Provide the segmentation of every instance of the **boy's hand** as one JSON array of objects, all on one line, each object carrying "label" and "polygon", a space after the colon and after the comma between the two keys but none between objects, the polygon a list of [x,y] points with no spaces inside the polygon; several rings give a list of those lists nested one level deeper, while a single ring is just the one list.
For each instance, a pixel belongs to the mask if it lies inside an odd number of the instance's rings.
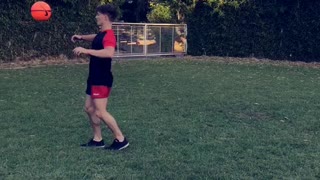
[{"label": "boy's hand", "polygon": [[82,47],[75,47],[77,48],[73,49],[74,54],[79,55],[84,54],[88,54],[88,52],[89,50]]},{"label": "boy's hand", "polygon": [[73,35],[71,38],[71,40],[73,43],[77,41],[75,40],[82,40],[82,36],[80,35]]}]

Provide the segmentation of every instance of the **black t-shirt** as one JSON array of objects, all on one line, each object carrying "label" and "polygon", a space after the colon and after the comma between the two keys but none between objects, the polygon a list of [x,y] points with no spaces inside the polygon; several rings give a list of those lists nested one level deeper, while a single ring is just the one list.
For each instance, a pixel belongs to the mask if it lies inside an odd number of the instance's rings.
[{"label": "black t-shirt", "polygon": [[[111,70],[111,64],[112,58],[102,58],[94,56],[90,56],[89,71],[88,83],[92,85],[102,85],[110,87],[112,87],[113,80],[113,76]],[[100,50],[105,48],[108,47],[114,47],[115,49],[116,43],[116,39],[113,31],[112,29],[101,32],[97,34],[92,42],[92,49],[96,50]]]}]

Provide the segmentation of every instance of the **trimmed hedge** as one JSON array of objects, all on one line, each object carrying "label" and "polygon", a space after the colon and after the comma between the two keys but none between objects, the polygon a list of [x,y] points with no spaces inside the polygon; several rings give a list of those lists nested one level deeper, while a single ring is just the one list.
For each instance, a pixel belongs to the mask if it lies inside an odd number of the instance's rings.
[{"label": "trimmed hedge", "polygon": [[[188,53],[191,55],[206,55],[262,58],[313,61],[320,61],[320,0],[234,0],[230,1],[200,0],[187,18],[188,30]],[[53,13],[49,22],[35,22],[30,15],[30,7],[36,0],[13,1],[9,0],[0,0],[0,24],[1,28],[0,35],[0,61],[9,61],[17,58],[28,59],[47,55],[54,56],[65,55],[72,56],[72,50],[76,45],[87,46],[91,44],[85,43],[79,43],[75,44],[71,43],[70,39],[72,35],[78,33],[83,34],[94,33],[98,30],[95,23],[94,17],[95,7],[104,0],[45,0],[51,5]]]},{"label": "trimmed hedge", "polygon": [[[72,56],[72,49],[76,46],[70,40],[71,36],[76,33],[86,34],[87,33],[94,33],[98,30],[94,20],[95,14],[95,9],[99,2],[98,0],[51,0],[47,0],[51,7],[53,13],[51,19],[47,22],[37,22],[33,20],[30,14],[30,9],[34,1],[29,0],[23,1],[17,1],[1,0],[0,5],[1,14],[0,19],[1,32],[0,37],[0,60],[5,61],[9,61],[18,58],[28,59],[47,55],[54,56],[65,55]],[[87,44],[80,44],[86,47]]]},{"label": "trimmed hedge", "polygon": [[222,4],[217,2],[210,3],[202,1],[198,2],[194,10],[188,18],[188,53],[191,55],[211,55],[220,56],[251,57],[276,59],[299,60],[308,62],[313,61],[320,61],[320,10],[320,1],[314,0],[302,1],[304,0],[284,0],[280,1],[270,0],[239,0],[238,3],[226,3]]}]

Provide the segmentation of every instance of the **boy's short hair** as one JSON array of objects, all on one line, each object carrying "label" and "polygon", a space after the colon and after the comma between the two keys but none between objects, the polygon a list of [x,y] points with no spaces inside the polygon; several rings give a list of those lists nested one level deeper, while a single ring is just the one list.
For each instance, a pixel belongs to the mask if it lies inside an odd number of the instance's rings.
[{"label": "boy's short hair", "polygon": [[99,12],[100,13],[108,16],[110,21],[112,22],[117,18],[118,14],[118,12],[114,5],[108,4],[104,4],[106,5],[101,5],[96,8],[96,12]]}]

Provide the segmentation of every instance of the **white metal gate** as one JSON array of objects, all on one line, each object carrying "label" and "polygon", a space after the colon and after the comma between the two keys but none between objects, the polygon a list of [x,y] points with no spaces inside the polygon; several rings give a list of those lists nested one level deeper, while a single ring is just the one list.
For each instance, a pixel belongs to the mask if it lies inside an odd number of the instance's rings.
[{"label": "white metal gate", "polygon": [[175,55],[182,55],[186,54],[187,50],[187,24],[176,24],[144,23],[113,23],[113,29],[115,33],[117,40],[117,47],[115,57],[122,57],[145,56],[152,56]]}]

